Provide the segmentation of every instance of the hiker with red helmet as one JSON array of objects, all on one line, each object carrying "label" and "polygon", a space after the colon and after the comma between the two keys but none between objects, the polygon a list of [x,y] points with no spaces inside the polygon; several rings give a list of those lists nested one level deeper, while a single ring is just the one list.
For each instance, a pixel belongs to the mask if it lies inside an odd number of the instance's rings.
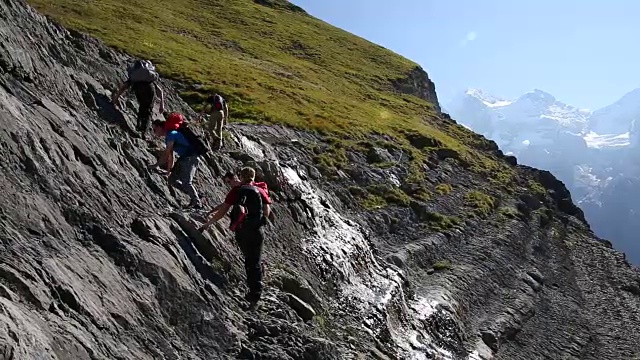
[{"label": "hiker with red helmet", "polygon": [[[153,131],[156,136],[164,136],[166,147],[156,163],[152,167],[157,167],[163,165],[170,173],[168,179],[169,185],[178,189],[187,194],[190,198],[189,208],[203,208],[198,193],[193,185],[193,180],[200,161],[200,156],[206,154],[208,150],[206,146],[202,141],[188,126],[182,114],[174,112],[168,115],[167,121],[155,120],[153,123]],[[177,162],[174,162],[174,152],[178,154],[179,158]]]},{"label": "hiker with red helmet", "polygon": [[253,308],[260,300],[262,289],[263,269],[261,261],[264,238],[263,228],[271,214],[270,206],[272,202],[269,196],[266,182],[254,182],[255,176],[255,169],[246,167],[240,170],[240,177],[233,173],[226,173],[223,179],[231,189],[223,202],[214,209],[215,213],[212,218],[200,227],[199,231],[204,231],[214,223],[223,218],[231,208],[230,216],[231,220],[229,228],[235,232],[235,239],[244,256],[247,283],[249,290],[245,298]]}]

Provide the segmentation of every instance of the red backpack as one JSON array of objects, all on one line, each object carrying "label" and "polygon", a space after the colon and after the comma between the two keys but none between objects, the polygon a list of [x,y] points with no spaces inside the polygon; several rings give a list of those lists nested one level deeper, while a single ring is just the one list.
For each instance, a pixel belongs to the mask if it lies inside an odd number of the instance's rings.
[{"label": "red backpack", "polygon": [[207,98],[207,102],[211,104],[214,109],[218,110],[223,110],[224,108],[225,100],[221,95],[217,94],[214,95]]}]

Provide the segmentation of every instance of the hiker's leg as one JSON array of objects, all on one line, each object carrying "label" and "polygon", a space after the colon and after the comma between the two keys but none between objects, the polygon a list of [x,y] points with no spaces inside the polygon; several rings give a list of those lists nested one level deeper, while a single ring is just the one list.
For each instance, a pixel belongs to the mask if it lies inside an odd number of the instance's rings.
[{"label": "hiker's leg", "polygon": [[217,113],[216,111],[212,111],[212,112],[207,123],[207,129],[210,135],[211,139],[211,141],[216,141],[217,135],[216,131],[217,117]]},{"label": "hiker's leg", "polygon": [[253,229],[247,229],[245,234],[247,243],[245,251],[245,268],[247,276],[247,284],[249,289],[250,297],[256,301],[260,298],[262,290],[263,273],[262,264],[262,249],[264,238],[264,234],[261,228],[255,228]]},{"label": "hiker's leg", "polygon": [[210,124],[209,122],[212,143],[214,144],[213,148],[218,150],[221,146],[222,136],[221,131],[222,115],[222,111],[212,111],[210,119]]},{"label": "hiker's leg", "polygon": [[175,162],[168,179],[168,183],[171,188],[176,188],[179,190],[184,192],[184,189],[182,188],[181,177],[183,166],[183,159],[179,157],[178,161]]},{"label": "hiker's leg", "polygon": [[235,232],[235,239],[236,243],[241,251],[243,257],[246,257],[246,236],[244,236],[244,233],[240,230],[239,230]]},{"label": "hiker's leg", "polygon": [[146,133],[149,124],[152,116],[153,108],[153,97],[150,102],[148,99],[144,99],[141,101],[139,101],[139,105],[137,117],[137,125],[136,130],[143,133]]},{"label": "hiker's leg", "polygon": [[215,127],[216,134],[219,139],[222,139],[222,130],[224,118],[224,114],[222,110],[216,112],[216,116]]},{"label": "hiker's leg", "polygon": [[209,135],[210,143],[214,145],[216,143],[215,132],[215,124],[212,119],[212,116],[210,115],[208,120],[206,121],[205,126],[206,131]]},{"label": "hiker's leg", "polygon": [[200,201],[198,193],[193,185],[193,181],[199,164],[199,156],[190,156],[185,159],[184,165],[181,170],[181,179],[183,190],[190,198],[191,205],[200,204]]}]

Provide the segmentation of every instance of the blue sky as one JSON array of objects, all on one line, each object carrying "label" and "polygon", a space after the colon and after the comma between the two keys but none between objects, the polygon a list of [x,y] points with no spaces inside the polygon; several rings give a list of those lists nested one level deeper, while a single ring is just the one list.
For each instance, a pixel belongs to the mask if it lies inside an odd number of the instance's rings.
[{"label": "blue sky", "polygon": [[334,25],[392,50],[420,64],[431,76],[442,104],[469,87],[479,88],[496,96],[514,98],[535,88],[550,92],[560,101],[583,108],[596,109],[612,103],[628,92],[640,86],[640,1],[628,0],[482,0],[398,0],[392,1],[370,0],[291,0],[312,15]]}]

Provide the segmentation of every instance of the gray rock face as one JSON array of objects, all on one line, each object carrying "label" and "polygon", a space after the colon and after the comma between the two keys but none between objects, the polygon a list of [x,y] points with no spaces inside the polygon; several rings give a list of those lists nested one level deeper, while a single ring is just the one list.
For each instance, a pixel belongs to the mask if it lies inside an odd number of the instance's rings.
[{"label": "gray rock face", "polygon": [[[1,180],[4,194],[0,199],[0,358],[13,359],[406,359],[417,358],[468,359],[629,359],[640,351],[640,276],[620,255],[590,233],[562,185],[549,174],[516,166],[518,191],[504,194],[451,158],[425,166],[426,188],[432,194],[441,180],[452,185],[452,191],[423,202],[418,207],[390,206],[366,212],[347,189],[366,183],[400,189],[406,177],[407,155],[393,168],[383,170],[367,165],[367,159],[350,153],[351,165],[333,182],[313,165],[311,148],[298,143],[320,143],[322,138],[276,126],[232,125],[227,152],[213,153],[204,160],[194,182],[209,206],[219,203],[227,191],[219,176],[248,162],[260,166],[259,180],[268,182],[273,196],[275,219],[267,226],[265,296],[259,308],[250,312],[243,308],[244,274],[242,258],[224,221],[202,235],[195,230],[203,220],[199,215],[175,210],[187,197],[170,193],[163,176],[147,170],[161,144],[131,136],[135,115],[132,95],[124,112],[115,111],[108,100],[129,58],[91,39],[56,26],[19,0],[4,0],[0,5],[0,119]],[[471,190],[489,192],[496,198],[496,207],[484,219],[470,213],[464,195]],[[291,294],[303,300],[317,316],[305,323],[290,306]],[[549,194],[533,201],[526,184],[534,177],[546,179]],[[169,109],[194,114],[176,95],[170,82],[164,80]],[[421,221],[419,215],[429,221],[460,217],[452,226],[436,230]],[[429,271],[444,260],[452,266],[445,271]],[[528,213],[505,217],[519,205]],[[358,182],[346,174],[360,168]]]},{"label": "gray rock face", "polygon": [[294,295],[289,294],[289,302],[290,306],[294,309],[303,320],[308,321],[312,319],[316,314],[313,308],[299,298]]},{"label": "gray rock face", "polygon": [[441,109],[437,96],[434,83],[429,78],[427,73],[421,67],[416,67],[410,71],[405,78],[399,79],[394,83],[396,89],[401,92],[407,94],[412,95],[432,103],[437,111],[441,111]]}]

